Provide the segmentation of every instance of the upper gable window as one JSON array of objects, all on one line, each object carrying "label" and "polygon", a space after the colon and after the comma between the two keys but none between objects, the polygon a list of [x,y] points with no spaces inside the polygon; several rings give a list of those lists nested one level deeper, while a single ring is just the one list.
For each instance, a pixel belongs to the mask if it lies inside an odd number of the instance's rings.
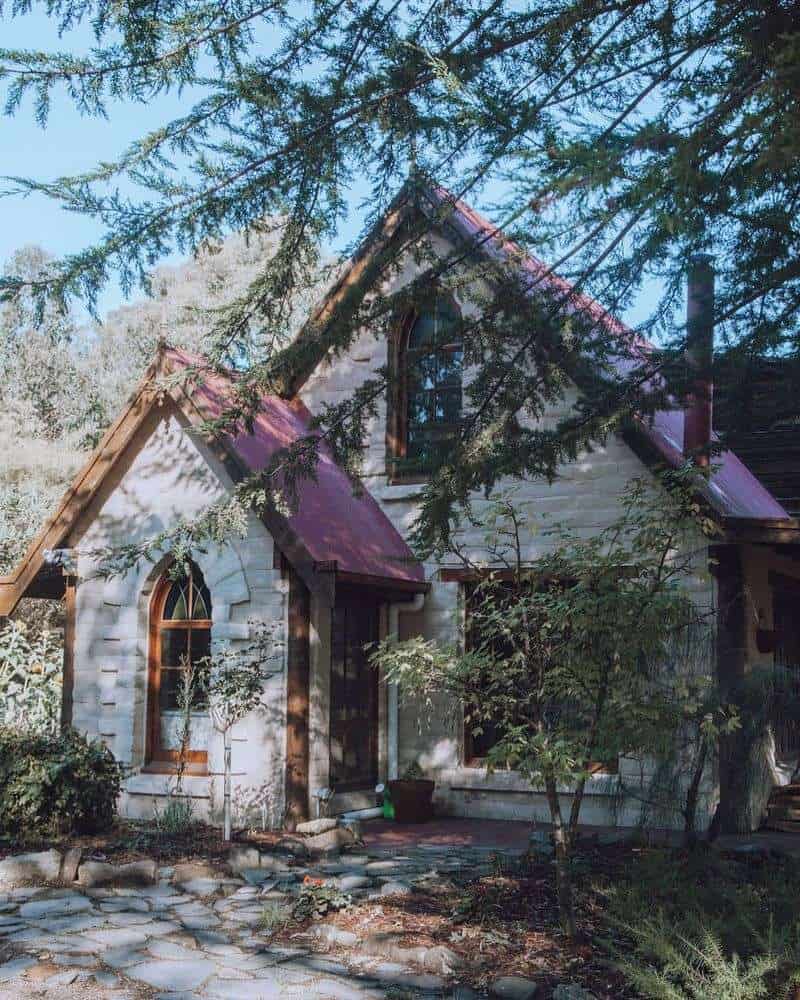
[{"label": "upper gable window", "polygon": [[438,463],[460,430],[462,411],[462,384],[463,348],[460,313],[454,301],[449,297],[439,296],[433,306],[413,314],[404,326],[396,350],[396,368],[395,407],[390,409],[389,448],[395,477],[422,477]]}]

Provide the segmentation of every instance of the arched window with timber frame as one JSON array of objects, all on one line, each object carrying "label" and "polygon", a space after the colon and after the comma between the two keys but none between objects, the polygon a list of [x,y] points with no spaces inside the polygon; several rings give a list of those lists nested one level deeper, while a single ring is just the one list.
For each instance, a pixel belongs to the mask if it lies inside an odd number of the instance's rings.
[{"label": "arched window with timber frame", "polygon": [[439,293],[432,304],[412,311],[398,327],[391,354],[392,381],[387,416],[387,462],[390,478],[402,481],[422,480],[441,460],[461,430],[463,347],[460,309],[450,296]]},{"label": "arched window with timber frame", "polygon": [[[153,769],[176,769],[182,758],[190,770],[204,770],[206,766],[210,724],[199,671],[194,674],[196,683],[189,685],[193,668],[210,655],[212,618],[210,593],[198,568],[191,563],[187,574],[174,580],[169,570],[165,572],[154,589],[150,607],[147,740],[146,761]],[[188,727],[186,731],[186,702],[189,701]]]}]

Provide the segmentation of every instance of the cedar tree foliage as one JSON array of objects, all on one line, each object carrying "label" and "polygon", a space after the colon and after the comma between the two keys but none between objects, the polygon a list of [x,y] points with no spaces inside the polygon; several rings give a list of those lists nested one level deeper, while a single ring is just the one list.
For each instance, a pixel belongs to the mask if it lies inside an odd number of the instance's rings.
[{"label": "cedar tree foliage", "polygon": [[[713,253],[718,274],[717,335],[741,355],[795,351],[800,262],[798,250],[800,14],[791,0],[527,0],[513,4],[497,0],[299,0],[160,0],[125,5],[104,0],[42,0],[64,39],[64,51],[0,50],[6,114],[31,114],[45,126],[53,99],[71,101],[84,116],[118,114],[119,101],[146,102],[173,90],[185,96],[183,115],[156,125],[115,159],[74,177],[4,179],[5,194],[42,193],[66,210],[99,219],[105,233],[97,245],[67,256],[40,278],[6,274],[0,288],[7,298],[23,294],[62,305],[78,295],[92,305],[112,272],[131,290],[168,250],[196,251],[235,231],[250,233],[278,224],[278,248],[243,293],[217,315],[207,348],[212,364],[237,363],[238,345],[256,324],[260,341],[273,347],[246,367],[228,421],[246,423],[261,390],[282,390],[320,349],[341,353],[366,322],[379,336],[397,304],[370,294],[410,248],[426,258],[426,233],[447,221],[449,197],[437,198],[435,210],[410,215],[333,316],[315,314],[294,346],[285,345],[294,296],[316,278],[320,241],[335,236],[348,212],[347,194],[356,179],[365,185],[365,232],[400,200],[420,204],[437,183],[473,202],[493,197],[492,215],[519,247],[534,249],[573,283],[571,288],[488,262],[485,233],[461,242],[445,260],[434,259],[408,293],[419,297],[443,285],[473,296],[475,274],[491,271],[492,289],[482,319],[465,322],[465,360],[477,374],[466,395],[460,441],[436,462],[415,537],[422,552],[446,548],[456,513],[476,486],[491,487],[500,475],[553,476],[558,463],[621,425],[633,412],[644,416],[663,403],[664,370],[677,397],[687,390],[685,375],[671,362],[686,336],[676,311],[687,257],[698,250]],[[643,351],[613,323],[603,323],[580,296],[589,291],[611,311],[628,305],[645,278],[657,278],[662,293],[643,332],[659,333],[665,351]],[[320,425],[348,469],[387,372],[320,417]],[[537,416],[575,374],[580,358],[591,374],[578,407],[556,429],[535,430],[512,414]],[[88,25],[96,38],[91,51],[69,51],[70,33]],[[1,20],[29,16],[33,0],[4,0]],[[314,438],[288,460],[309,475]],[[612,355],[632,354],[623,378],[610,376]],[[256,479],[255,490],[269,493],[274,468]]]}]

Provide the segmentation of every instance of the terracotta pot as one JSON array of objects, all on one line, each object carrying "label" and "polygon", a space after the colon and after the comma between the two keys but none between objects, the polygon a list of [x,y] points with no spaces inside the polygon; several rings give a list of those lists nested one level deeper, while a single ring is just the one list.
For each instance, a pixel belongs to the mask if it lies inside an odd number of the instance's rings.
[{"label": "terracotta pot", "polygon": [[432,799],[435,786],[434,780],[420,779],[397,779],[389,782],[390,797],[394,807],[396,821],[402,823],[420,823],[429,821],[433,815]]}]

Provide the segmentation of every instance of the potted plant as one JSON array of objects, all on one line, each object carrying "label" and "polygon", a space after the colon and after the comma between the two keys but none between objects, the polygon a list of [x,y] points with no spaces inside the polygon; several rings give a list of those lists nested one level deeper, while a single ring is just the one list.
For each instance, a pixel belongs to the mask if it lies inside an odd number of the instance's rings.
[{"label": "potted plant", "polygon": [[432,799],[435,786],[435,781],[425,778],[422,770],[418,763],[414,762],[406,770],[401,778],[389,781],[389,791],[395,814],[396,821],[402,823],[420,823],[429,821],[433,815]]}]

